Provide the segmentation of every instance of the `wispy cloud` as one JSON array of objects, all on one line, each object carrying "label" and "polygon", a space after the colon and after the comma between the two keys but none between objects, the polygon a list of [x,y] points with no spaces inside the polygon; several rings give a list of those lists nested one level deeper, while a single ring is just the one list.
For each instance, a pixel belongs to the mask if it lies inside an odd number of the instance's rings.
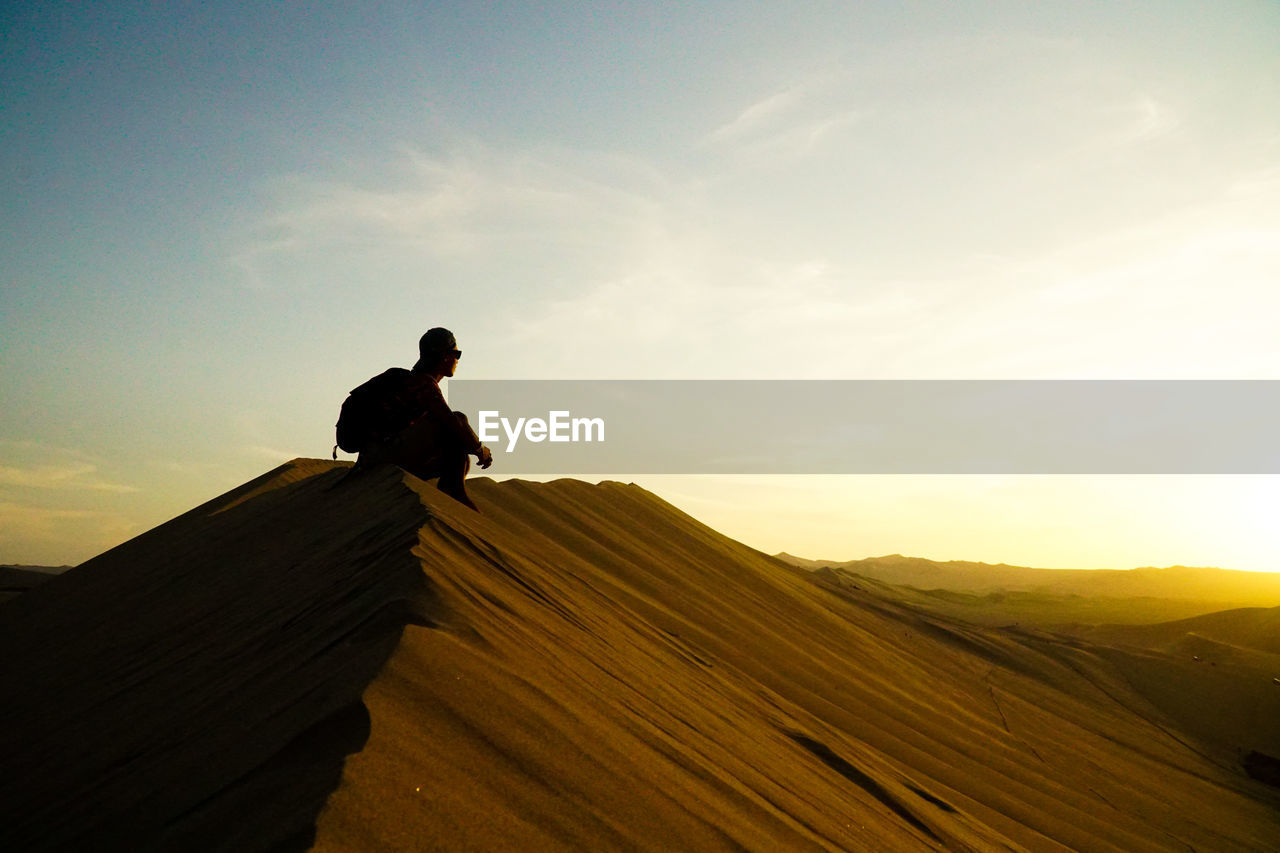
[{"label": "wispy cloud", "polygon": [[6,525],[21,526],[31,530],[39,529],[48,530],[54,522],[71,519],[99,518],[103,513],[89,510],[56,509],[32,506],[6,501],[0,503],[0,521]]},{"label": "wispy cloud", "polygon": [[1149,95],[1142,94],[1137,96],[1130,109],[1131,118],[1119,136],[1119,142],[1130,144],[1138,144],[1155,139],[1175,131],[1182,123],[1181,117],[1168,105]]},{"label": "wispy cloud", "polygon": [[266,459],[281,462],[286,462],[296,458],[300,455],[297,452],[257,445],[243,447],[243,452],[254,457]]},{"label": "wispy cloud", "polygon": [[186,478],[215,479],[226,477],[229,473],[226,464],[220,461],[216,462],[189,460],[157,459],[148,459],[145,464],[152,469]]},{"label": "wispy cloud", "polygon": [[385,166],[384,179],[376,184],[297,179],[280,186],[277,206],[230,261],[244,272],[247,287],[259,288],[289,280],[289,269],[320,256],[331,259],[336,255],[391,257],[425,264],[471,262],[522,253],[544,253],[549,245],[582,256],[600,252],[636,223],[636,215],[653,192],[663,192],[663,174],[641,162],[615,155],[551,150],[500,152],[478,145],[437,155],[404,145]]},{"label": "wispy cloud", "polygon": [[[1111,85],[1117,91],[1091,93],[1091,98],[1079,95],[1073,98],[1064,93],[1062,102],[1069,105],[1064,114],[1064,135],[1055,146],[1044,146],[1044,151],[1049,154],[1045,164],[1058,169],[1073,169],[1081,165],[1104,164],[1115,158],[1150,156],[1150,152],[1185,128],[1187,119],[1167,100],[1146,92],[1129,90],[1123,80],[1111,80]],[[1140,167],[1144,165],[1139,161],[1133,165]]]},{"label": "wispy cloud", "polygon": [[5,486],[36,489],[53,489],[107,492],[121,494],[139,492],[139,487],[107,481],[97,476],[98,466],[87,463],[74,463],[67,465],[41,465],[24,467],[10,466],[0,466],[0,486]]},{"label": "wispy cloud", "polygon": [[820,116],[798,122],[774,133],[754,140],[738,153],[753,160],[771,162],[806,156],[826,142],[835,138],[843,131],[855,125],[865,114],[861,111],[851,109],[833,114]]},{"label": "wispy cloud", "polygon": [[[488,361],[525,376],[955,376],[1172,375],[1251,363],[1261,372],[1277,368],[1258,331],[1273,302],[1275,213],[1280,185],[1259,163],[1276,161],[1257,141],[1247,163],[1207,132],[1188,97],[1142,80],[1126,62],[1080,40],[1027,38],[1014,35],[907,42],[763,88],[689,136],[678,154],[644,159],[600,152],[462,144],[436,153],[407,145],[363,180],[295,180],[282,187],[278,206],[265,220],[251,264],[263,280],[283,280],[304,266],[313,277],[405,270],[398,297],[429,300],[434,311],[483,309]],[[1213,360],[1199,359],[1178,341],[1194,338],[1219,348]],[[242,444],[280,446],[280,439],[246,431]],[[456,297],[462,280],[484,297]],[[278,460],[293,456],[271,447],[261,454]]]},{"label": "wispy cloud", "polygon": [[139,532],[139,525],[124,515],[102,511],[43,507],[11,501],[0,501],[0,559],[9,562],[37,564],[78,562],[115,545]]},{"label": "wispy cloud", "polygon": [[732,156],[741,164],[760,164],[804,158],[823,143],[834,138],[866,116],[866,105],[859,105],[845,74],[826,71],[814,74],[779,92],[763,96],[740,111],[734,118],[705,135],[698,146]]},{"label": "wispy cloud", "polygon": [[737,139],[749,134],[758,133],[762,127],[771,127],[791,108],[803,98],[803,87],[798,87],[767,96],[743,109],[733,120],[713,130],[707,137],[707,141],[716,142]]}]

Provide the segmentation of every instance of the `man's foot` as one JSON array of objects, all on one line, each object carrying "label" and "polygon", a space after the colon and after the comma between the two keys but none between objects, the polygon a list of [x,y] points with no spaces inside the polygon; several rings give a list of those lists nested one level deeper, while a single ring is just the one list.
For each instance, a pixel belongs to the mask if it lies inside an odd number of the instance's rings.
[{"label": "man's foot", "polygon": [[464,489],[452,488],[442,479],[437,482],[437,487],[440,491],[475,511],[479,512],[478,508],[466,493]]}]

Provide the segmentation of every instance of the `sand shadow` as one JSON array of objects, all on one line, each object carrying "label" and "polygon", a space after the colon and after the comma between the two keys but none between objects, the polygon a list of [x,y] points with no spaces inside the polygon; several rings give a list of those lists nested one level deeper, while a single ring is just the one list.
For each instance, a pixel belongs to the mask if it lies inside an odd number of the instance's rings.
[{"label": "sand shadow", "polygon": [[344,759],[365,746],[371,727],[361,696],[395,649],[406,624],[434,625],[437,602],[413,552],[427,511],[394,470],[331,490],[346,471],[329,466],[311,472],[284,465],[247,495],[244,488],[157,528],[0,607],[0,643],[7,669],[0,682],[6,700],[0,708],[0,849],[303,850],[312,844],[317,816],[341,778]]}]

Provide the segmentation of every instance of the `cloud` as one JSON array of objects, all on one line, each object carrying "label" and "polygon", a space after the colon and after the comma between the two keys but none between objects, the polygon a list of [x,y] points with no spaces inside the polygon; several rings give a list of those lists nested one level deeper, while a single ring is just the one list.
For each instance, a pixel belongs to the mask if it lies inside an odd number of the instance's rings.
[{"label": "cloud", "polygon": [[807,156],[821,145],[855,124],[866,115],[862,111],[852,109],[801,121],[762,138],[757,138],[737,152],[740,156],[754,162],[771,162]]},{"label": "cloud", "polygon": [[67,465],[41,465],[25,467],[0,466],[0,486],[40,489],[56,489],[115,493],[120,494],[140,492],[138,487],[106,481],[96,476],[97,466],[89,463],[74,463]]},{"label": "cloud", "polygon": [[83,519],[101,517],[101,512],[89,510],[53,509],[26,505],[10,502],[0,502],[0,520],[5,526],[24,527],[29,530],[38,529],[48,529],[55,522],[71,519]]},{"label": "cloud", "polygon": [[139,524],[122,515],[103,511],[41,507],[9,501],[0,501],[0,546],[3,550],[3,561],[38,565],[77,562],[116,545],[139,532]]},{"label": "cloud", "polygon": [[[441,239],[455,251],[476,250],[468,265],[499,259],[508,275],[547,270],[561,285],[536,280],[516,311],[495,302],[486,357],[522,375],[569,377],[859,377],[1198,376],[1249,365],[1249,376],[1275,369],[1275,356],[1258,358],[1259,324],[1267,312],[1240,309],[1274,302],[1261,287],[1274,268],[1275,218],[1264,213],[1278,190],[1273,175],[1230,172],[1220,181],[1220,201],[1165,209],[1126,228],[1068,229],[1056,218],[1050,226],[1063,232],[1043,246],[1011,240],[925,265],[876,263],[843,246],[845,231],[822,220],[778,235],[774,220],[731,205],[732,181],[683,180],[627,158],[530,151],[433,158],[406,148],[395,171],[417,177],[394,186],[329,186],[294,212],[298,243],[322,244],[359,231],[388,255],[422,257]],[[735,123],[742,138],[765,127],[778,139],[777,119],[794,101],[785,98]],[[245,434],[261,457],[282,461],[298,454],[263,445],[258,430]],[[1213,360],[1178,345],[1190,336],[1217,349]],[[911,237],[927,256],[930,233],[923,228]],[[1192,331],[1212,317],[1212,331]],[[1219,296],[1205,301],[1210,282]],[[464,186],[468,200],[451,197]]]},{"label": "cloud", "polygon": [[[1237,369],[1278,370],[1261,328],[1276,302],[1264,285],[1273,275],[1280,184],[1259,141],[1250,160],[1230,157],[1246,144],[1207,134],[1193,100],[1088,41],[1010,36],[916,40],[771,84],[671,146],[646,158],[542,146],[511,148],[464,142],[442,152],[404,144],[387,163],[368,165],[360,179],[294,179],[285,183],[245,257],[260,282],[341,280],[346,295],[356,279],[379,294],[370,305],[427,302],[438,315],[481,317],[487,363],[527,377],[754,376],[892,377],[1173,376]],[[257,432],[244,435],[244,444],[281,445],[283,440]],[[1211,359],[1183,345],[1188,339],[1216,348]]]},{"label": "cloud", "polygon": [[257,445],[243,447],[243,452],[254,457],[267,459],[280,462],[286,462],[296,458],[300,455],[297,452]]},{"label": "cloud", "polygon": [[767,96],[743,109],[733,120],[713,130],[707,137],[708,142],[717,142],[737,139],[749,134],[758,133],[762,127],[773,125],[781,115],[803,98],[803,87],[799,87]]},{"label": "cloud", "polygon": [[99,463],[96,458],[78,449],[53,446],[30,440],[7,440],[0,440],[0,487],[89,493],[129,494],[141,491],[138,487],[101,476]]},{"label": "cloud", "polygon": [[438,154],[405,145],[379,169],[383,178],[352,182],[295,178],[278,187],[276,205],[229,261],[243,272],[246,286],[255,290],[312,275],[318,265],[331,275],[335,258],[352,260],[367,273],[370,258],[398,266],[481,263],[520,254],[546,254],[548,248],[586,258],[606,251],[633,226],[651,196],[669,191],[661,172],[640,161],[616,155],[551,149],[501,152],[476,144]]},{"label": "cloud", "polygon": [[1175,144],[1179,133],[1187,129],[1188,118],[1177,110],[1170,101],[1145,92],[1130,90],[1126,80],[1118,78],[1100,79],[1090,88],[1075,94],[1065,91],[1056,103],[1069,105],[1062,111],[1060,126],[1061,137],[1056,144],[1043,144],[1041,165],[1046,174],[1052,169],[1068,174],[1113,164],[1132,170],[1132,177],[1141,176],[1161,162],[1141,159],[1179,150]]},{"label": "cloud", "polygon": [[803,158],[823,143],[834,138],[866,116],[868,110],[858,105],[847,74],[828,71],[814,74],[779,92],[765,96],[745,108],[732,120],[714,129],[700,140],[698,147],[731,156],[739,166],[757,166]]},{"label": "cloud", "polygon": [[149,459],[144,462],[149,468],[186,478],[211,479],[224,478],[230,475],[225,463],[221,461],[212,462],[191,460],[171,460]]},{"label": "cloud", "polygon": [[[819,258],[790,260],[736,255],[692,236],[691,243],[656,252],[647,264],[589,290],[545,304],[538,311],[516,320],[502,345],[511,352],[540,352],[541,368],[553,376],[587,378],[737,378],[801,378],[875,376],[889,370],[926,305],[906,288],[857,281],[857,273]],[[574,341],[572,348],[550,350],[544,342]]]},{"label": "cloud", "polygon": [[1130,119],[1119,136],[1119,141],[1123,144],[1141,144],[1171,133],[1181,126],[1182,120],[1171,107],[1146,94],[1142,94],[1137,96],[1130,109]]}]

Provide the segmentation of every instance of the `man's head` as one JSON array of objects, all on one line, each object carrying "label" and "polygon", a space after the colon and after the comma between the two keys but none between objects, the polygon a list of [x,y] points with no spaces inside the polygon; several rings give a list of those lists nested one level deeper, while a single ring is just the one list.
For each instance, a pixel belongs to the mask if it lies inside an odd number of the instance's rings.
[{"label": "man's head", "polygon": [[420,338],[419,345],[420,358],[417,367],[430,373],[445,376],[452,376],[456,369],[458,359],[461,355],[461,351],[457,349],[456,339],[450,331],[445,328],[437,327],[429,330]]}]

